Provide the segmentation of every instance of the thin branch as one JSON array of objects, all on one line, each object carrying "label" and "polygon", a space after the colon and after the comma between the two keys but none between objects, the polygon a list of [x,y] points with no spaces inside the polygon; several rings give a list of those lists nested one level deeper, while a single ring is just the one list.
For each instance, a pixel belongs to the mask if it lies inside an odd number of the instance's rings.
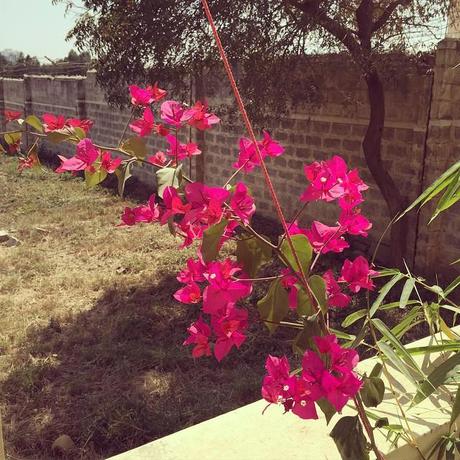
[{"label": "thin branch", "polygon": [[382,13],[379,18],[374,21],[372,28],[372,32],[375,32],[382,28],[387,22],[393,13],[399,5],[406,6],[410,4],[410,0],[395,0],[387,6],[387,7]]}]

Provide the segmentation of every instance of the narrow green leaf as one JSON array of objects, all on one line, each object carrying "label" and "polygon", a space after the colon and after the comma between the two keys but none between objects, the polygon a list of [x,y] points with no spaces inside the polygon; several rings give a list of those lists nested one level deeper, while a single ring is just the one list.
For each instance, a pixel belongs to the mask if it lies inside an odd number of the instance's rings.
[{"label": "narrow green leaf", "polygon": [[279,322],[283,320],[289,311],[288,300],[288,293],[281,283],[281,279],[277,279],[272,282],[266,295],[258,301],[257,306],[262,320],[267,322],[264,323],[272,334],[277,328]]},{"label": "narrow green leaf", "polygon": [[371,319],[380,306],[388,293],[398,281],[399,281],[405,276],[401,273],[397,273],[397,274],[393,276],[391,280],[384,285],[379,291],[379,295],[372,305],[369,312]]},{"label": "narrow green leaf", "polygon": [[42,123],[38,117],[34,115],[28,115],[24,121],[26,123],[37,131],[41,133],[43,133],[43,127]]},{"label": "narrow green leaf", "polygon": [[460,366],[460,353],[456,353],[436,367],[419,386],[417,392],[412,401],[412,407],[420,403],[432,394],[439,386],[444,384],[452,374],[452,370],[454,373],[458,372],[457,367]]},{"label": "narrow green leaf", "polygon": [[451,352],[460,351],[460,341],[453,341],[451,342],[444,342],[441,344],[437,344],[425,346],[417,347],[408,347],[407,350],[410,354],[414,356],[435,353],[444,352],[442,351]]},{"label": "narrow green leaf", "polygon": [[85,181],[86,185],[89,189],[94,187],[103,181],[107,176],[107,171],[103,169],[93,172],[85,171],[84,176],[85,174]]},{"label": "narrow green leaf", "polygon": [[21,140],[22,134],[23,133],[18,132],[14,132],[12,133],[8,133],[4,135],[5,142],[9,145],[12,145]]},{"label": "narrow green leaf", "polygon": [[124,152],[134,157],[140,158],[144,158],[148,153],[146,145],[142,138],[134,136],[127,139],[122,143],[121,148]]},{"label": "narrow green leaf", "polygon": [[157,179],[157,192],[160,197],[163,198],[164,189],[169,186],[178,189],[182,181],[182,165],[180,165],[176,168],[172,168],[170,167],[158,169],[155,174]]},{"label": "narrow green leaf", "polygon": [[383,365],[379,362],[377,362],[374,366],[369,376],[370,377],[380,377],[383,367]]},{"label": "narrow green leaf", "polygon": [[457,390],[454,402],[452,409],[450,421],[450,426],[452,426],[460,414],[460,384],[457,389]]},{"label": "narrow green leaf", "polygon": [[224,219],[220,221],[207,229],[203,232],[203,237],[201,247],[201,252],[205,263],[215,260],[217,258],[219,251],[219,246],[221,238],[223,234],[228,223],[228,221]]},{"label": "narrow green leaf", "polygon": [[445,288],[444,293],[446,296],[448,295],[456,289],[460,284],[460,277],[459,275],[456,279]]},{"label": "narrow green leaf", "polygon": [[407,366],[402,360],[395,352],[392,347],[391,347],[385,342],[379,342],[378,346],[381,351],[386,357],[401,374],[403,374],[416,388],[418,384],[409,370]]},{"label": "narrow green leaf", "polygon": [[346,328],[348,327],[367,315],[367,309],[361,309],[359,310],[354,312],[347,316],[342,323],[342,327]]},{"label": "narrow green leaf", "polygon": [[409,278],[405,283],[401,294],[399,307],[403,309],[404,308],[405,308],[409,299],[413,289],[414,289],[415,283],[415,279],[413,278]]},{"label": "narrow green leaf", "polygon": [[420,369],[418,365],[407,350],[386,326],[380,319],[376,318],[371,321],[377,329],[378,329],[384,338],[379,342],[379,346],[383,340],[388,341],[395,349],[397,353],[406,363],[413,371],[418,373],[420,377],[424,377],[423,373]]},{"label": "narrow green leaf", "polygon": [[421,311],[422,307],[418,306],[412,309],[404,318],[401,322],[391,329],[392,334],[399,339],[409,330],[421,321],[417,322],[416,320]]},{"label": "narrow green leaf", "polygon": [[418,205],[422,203],[424,204],[433,198],[448,186],[452,180],[453,177],[457,172],[460,168],[460,161],[458,161],[447,170],[426,189],[406,210],[399,216],[397,220],[401,219],[405,215]]},{"label": "narrow green leaf", "polygon": [[334,441],[340,453],[342,460],[369,460],[369,451],[360,421],[358,416],[345,416],[340,419],[334,427],[330,434]]},{"label": "narrow green leaf", "polygon": [[[301,234],[291,236],[292,241],[294,249],[301,264],[304,274],[307,274],[310,266],[312,255],[312,248],[307,237]],[[285,238],[281,245],[280,249],[283,254],[286,258],[289,263],[294,269],[296,271],[300,271],[296,261],[288,242]]]},{"label": "narrow green leaf", "polygon": [[244,234],[242,239],[238,240],[237,243],[236,253],[237,261],[243,265],[244,272],[251,278],[255,278],[260,267],[272,259],[272,249],[264,242],[255,237],[250,237],[246,234]]},{"label": "narrow green leaf", "polygon": [[330,328],[329,327],[330,332],[337,336],[339,338],[345,340],[353,340],[357,337],[354,335],[345,333],[344,331],[340,331],[336,329]]}]

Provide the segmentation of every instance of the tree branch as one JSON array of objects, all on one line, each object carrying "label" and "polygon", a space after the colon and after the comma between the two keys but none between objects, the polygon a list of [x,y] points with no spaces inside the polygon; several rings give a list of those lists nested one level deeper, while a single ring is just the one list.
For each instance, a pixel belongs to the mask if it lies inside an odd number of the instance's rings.
[{"label": "tree branch", "polygon": [[391,3],[388,6],[383,12],[376,20],[373,24],[372,28],[372,32],[376,32],[386,24],[392,14],[399,5],[403,5],[406,6],[410,4],[410,0],[396,0]]}]

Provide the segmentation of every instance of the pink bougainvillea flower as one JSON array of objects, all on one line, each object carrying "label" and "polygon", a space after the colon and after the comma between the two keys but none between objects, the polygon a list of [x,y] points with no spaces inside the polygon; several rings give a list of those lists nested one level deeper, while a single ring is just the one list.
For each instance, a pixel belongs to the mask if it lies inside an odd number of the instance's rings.
[{"label": "pink bougainvillea flower", "polygon": [[323,395],[334,406],[337,411],[341,411],[347,402],[357,394],[363,382],[354,374],[354,369],[358,363],[359,359],[357,353],[353,350],[343,348],[338,344],[336,336],[330,335],[323,337],[313,337],[321,357],[315,352],[311,350],[307,350],[304,355],[302,362],[302,379],[311,384],[315,391]]},{"label": "pink bougainvillea flower", "polygon": [[187,329],[189,336],[184,342],[183,345],[189,345],[193,344],[195,346],[192,352],[192,357],[197,358],[203,356],[211,356],[211,349],[209,343],[209,338],[211,334],[211,330],[208,324],[203,321],[201,317]]},{"label": "pink bougainvillea flower", "polygon": [[195,143],[191,143],[183,144],[179,142],[176,136],[170,134],[165,137],[171,147],[166,151],[167,155],[172,157],[180,161],[186,158],[189,158],[193,156],[200,155],[201,151]]},{"label": "pink bougainvillea flower", "polygon": [[263,140],[259,144],[261,152],[264,158],[266,156],[275,157],[280,156],[284,152],[284,148],[277,142],[272,139],[268,131],[263,131]]},{"label": "pink bougainvillea flower", "polygon": [[153,113],[150,107],[146,107],[143,112],[143,118],[134,120],[129,126],[133,131],[141,137],[148,136],[152,131],[154,127],[154,118]]},{"label": "pink bougainvillea flower", "polygon": [[201,291],[199,287],[196,283],[192,282],[180,289],[174,294],[174,298],[180,302],[187,304],[191,304],[198,303],[201,299]]},{"label": "pink bougainvillea flower", "polygon": [[253,198],[248,194],[248,190],[245,184],[239,181],[236,185],[232,196],[230,202],[230,207],[235,215],[239,217],[244,224],[249,224],[250,220],[256,209]]},{"label": "pink bougainvillea flower", "polygon": [[121,217],[122,223],[119,225],[126,225],[131,226],[141,222],[148,223],[155,222],[159,220],[160,214],[160,210],[158,205],[156,202],[156,197],[153,193],[149,199],[147,205],[138,206],[134,208],[126,207]]},{"label": "pink bougainvillea flower", "polygon": [[343,230],[339,227],[330,227],[318,221],[313,221],[311,228],[305,232],[315,252],[320,252],[323,254],[330,252],[334,252],[339,253],[350,246],[343,237]]},{"label": "pink bougainvillea flower", "polygon": [[68,158],[58,155],[61,160],[61,164],[55,171],[58,173],[62,173],[68,171],[73,171],[71,172],[86,170],[91,170],[93,163],[97,160],[99,156],[99,152],[93,144],[90,139],[86,138],[77,143],[77,149],[75,157]]},{"label": "pink bougainvillea flower", "polygon": [[279,403],[282,399],[283,388],[286,382],[289,378],[290,366],[287,358],[284,356],[280,358],[269,355],[266,360],[265,367],[267,371],[267,375],[264,377],[261,392],[264,399],[271,403]]},{"label": "pink bougainvillea flower", "polygon": [[181,127],[182,123],[186,120],[184,107],[177,101],[168,100],[162,103],[161,108],[161,119],[167,123],[177,128]]},{"label": "pink bougainvillea flower", "polygon": [[154,101],[157,102],[164,98],[167,94],[167,91],[158,87],[158,82],[154,82],[156,83],[152,86],[147,86],[146,90],[149,91],[152,96]]},{"label": "pink bougainvillea flower", "polygon": [[244,332],[247,327],[248,312],[244,309],[238,309],[233,306],[233,304],[229,304],[225,313],[221,316],[216,316],[212,317],[211,322],[214,331],[217,337],[217,340],[214,347],[214,355],[219,362],[229,353],[233,346],[239,348],[246,339]]},{"label": "pink bougainvillea flower", "polygon": [[206,130],[211,128],[215,124],[219,123],[220,119],[214,114],[207,112],[208,108],[208,104],[197,101],[193,107],[185,111],[183,116],[183,120],[186,120],[188,124],[200,130]]},{"label": "pink bougainvillea flower", "polygon": [[53,114],[47,113],[45,113],[42,117],[43,120],[45,133],[46,133],[64,128],[66,121],[65,117],[63,115],[59,115],[57,116]]},{"label": "pink bougainvillea flower", "polygon": [[177,277],[178,281],[184,284],[187,284],[191,282],[202,282],[206,280],[203,275],[206,267],[199,259],[195,259],[189,258],[187,261],[187,267],[180,272]]},{"label": "pink bougainvillea flower", "polygon": [[164,137],[168,136],[169,132],[170,132],[164,125],[160,123],[161,124],[154,124],[153,128],[153,132],[159,135],[160,136]]},{"label": "pink bougainvillea flower", "polygon": [[229,197],[229,193],[226,189],[219,187],[209,187],[199,182],[195,182],[186,185],[185,190],[185,195],[188,203],[194,208],[198,208],[202,209],[209,205],[210,202],[214,201],[222,205],[224,201]]},{"label": "pink bougainvillea flower", "polygon": [[108,174],[114,173],[117,168],[118,168],[122,161],[122,158],[118,157],[113,158],[110,154],[110,153],[105,151],[101,153],[101,169],[105,170]]},{"label": "pink bougainvillea flower", "polygon": [[281,274],[283,275],[281,279],[281,283],[284,288],[288,291],[288,304],[290,309],[295,310],[298,304],[298,289],[296,285],[298,281],[296,277],[292,273],[290,269],[287,268],[282,270]]},{"label": "pink bougainvillea flower", "polygon": [[5,110],[4,113],[5,121],[8,122],[14,121],[18,119],[22,116],[22,112],[18,111],[10,110]]},{"label": "pink bougainvillea flower", "polygon": [[18,160],[18,165],[17,169],[20,175],[25,169],[30,169],[40,164],[38,157],[36,154],[30,154],[27,158],[22,158],[21,156]]},{"label": "pink bougainvillea flower", "polygon": [[292,235],[302,234],[306,236],[307,236],[308,229],[299,227],[298,225],[298,221],[296,220],[290,223],[288,221],[287,225],[289,234]]},{"label": "pink bougainvillea flower", "polygon": [[239,150],[238,161],[233,164],[233,167],[237,169],[241,168],[243,172],[247,173],[252,171],[256,166],[261,165],[254,145],[249,139],[245,138],[241,138],[239,142]]},{"label": "pink bougainvillea flower", "polygon": [[341,227],[347,232],[352,235],[360,235],[364,237],[368,236],[368,230],[370,230],[372,226],[371,222],[365,217],[361,213],[359,207],[354,209],[346,210],[342,210],[338,221]]},{"label": "pink bougainvillea flower", "polygon": [[158,167],[163,167],[167,162],[167,158],[164,152],[160,151],[158,151],[153,155],[147,158],[147,161],[152,164]]},{"label": "pink bougainvillea flower", "polygon": [[87,134],[94,124],[92,120],[86,119],[82,119],[70,118],[65,121],[65,125],[71,127],[78,127],[80,128]]},{"label": "pink bougainvillea flower", "polygon": [[351,300],[349,296],[341,292],[340,286],[335,279],[332,270],[328,270],[323,274],[323,278],[326,284],[326,289],[328,297],[328,302],[331,307],[343,308],[348,306]]},{"label": "pink bougainvillea flower", "polygon": [[348,283],[348,287],[350,291],[355,293],[359,292],[361,288],[369,290],[373,290],[375,287],[371,277],[379,273],[370,268],[367,259],[362,256],[358,256],[353,262],[347,259],[344,262],[341,272],[341,276],[338,281]]},{"label": "pink bougainvillea flower", "polygon": [[131,102],[133,105],[145,107],[152,103],[155,99],[152,93],[149,89],[140,87],[135,85],[129,85],[129,89],[131,97]]},{"label": "pink bougainvillea flower", "polygon": [[184,214],[191,209],[189,204],[184,204],[178,194],[176,188],[168,186],[164,189],[163,194],[163,203],[166,208],[161,218],[161,224],[165,224],[169,218],[180,214]]}]

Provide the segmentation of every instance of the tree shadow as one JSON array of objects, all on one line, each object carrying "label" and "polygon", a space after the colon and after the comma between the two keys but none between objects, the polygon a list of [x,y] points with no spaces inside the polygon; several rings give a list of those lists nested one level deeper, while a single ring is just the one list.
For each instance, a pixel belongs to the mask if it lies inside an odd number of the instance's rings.
[{"label": "tree shadow", "polygon": [[187,326],[198,316],[197,309],[176,303],[171,297],[178,284],[169,276],[158,283],[129,286],[118,284],[108,287],[105,293],[89,310],[62,318],[52,318],[47,326],[31,330],[14,355],[11,370],[1,387],[4,400],[3,418],[8,452],[15,458],[49,459],[53,457],[52,442],[63,433],[69,435],[78,447],[67,458],[98,459],[122,452],[258,399],[266,353],[284,353],[287,346],[283,339],[274,340],[255,323],[251,328],[246,345],[219,364],[213,359],[192,360],[188,349],[182,346]]}]

